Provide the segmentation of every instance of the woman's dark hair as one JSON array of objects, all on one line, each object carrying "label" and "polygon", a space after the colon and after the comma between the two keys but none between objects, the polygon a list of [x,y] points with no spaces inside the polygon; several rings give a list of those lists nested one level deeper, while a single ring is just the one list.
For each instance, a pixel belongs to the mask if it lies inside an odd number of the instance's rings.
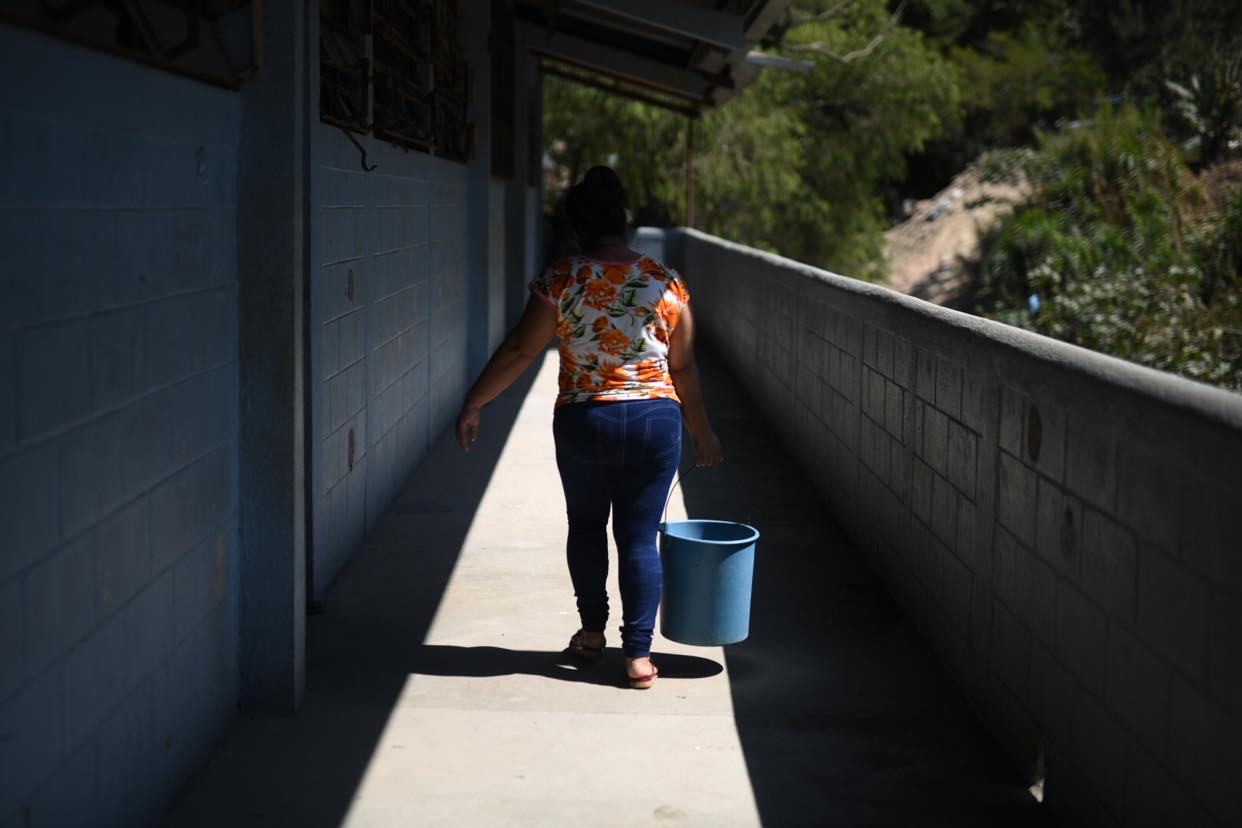
[{"label": "woman's dark hair", "polygon": [[571,228],[588,244],[607,236],[624,234],[626,225],[626,193],[617,174],[610,167],[597,166],[589,169],[581,182],[572,187],[565,201],[565,217]]}]

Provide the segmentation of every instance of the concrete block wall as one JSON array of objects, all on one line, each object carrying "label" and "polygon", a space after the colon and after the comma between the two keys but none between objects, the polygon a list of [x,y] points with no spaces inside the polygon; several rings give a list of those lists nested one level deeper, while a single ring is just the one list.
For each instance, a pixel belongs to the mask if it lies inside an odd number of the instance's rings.
[{"label": "concrete block wall", "polygon": [[312,304],[313,461],[315,484],[314,588],[320,598],[370,527],[385,510],[436,434],[447,425],[465,391],[467,318],[464,254],[467,236],[464,164],[404,150],[369,136],[360,137],[376,170],[363,171],[359,152],[338,128],[319,123],[316,127],[317,163],[314,181]]},{"label": "concrete block wall", "polygon": [[237,702],[238,548],[236,486],[238,411],[236,184],[241,100],[233,93],[0,24],[0,71],[9,80],[0,91],[0,554],[0,825],[153,825],[175,788],[206,757]]},{"label": "concrete block wall", "polygon": [[661,242],[688,279],[699,324],[790,444],[843,526],[865,552],[1030,782],[1045,778],[1044,801],[1068,823],[1090,825],[1242,824],[1236,786],[1242,767],[1242,552],[1233,523],[1242,510],[1242,397],[1136,366],[688,230]]},{"label": "concrete block wall", "polygon": [[[537,251],[526,237],[539,230],[539,190],[522,185],[523,205],[511,204],[510,193],[519,182],[494,179],[490,172],[490,17],[486,14],[462,16],[457,34],[476,81],[467,115],[477,127],[477,150],[467,162],[455,162],[398,147],[369,135],[356,137],[374,170],[363,170],[361,151],[335,126],[316,122],[312,128],[311,225],[311,341],[314,502],[312,557],[313,596],[321,598],[369,528],[382,515],[437,435],[451,424],[468,385],[521,311],[512,305],[515,284],[523,301]],[[528,55],[513,74],[514,89],[538,88],[534,58]],[[530,133],[524,121],[515,126],[515,135]],[[521,121],[527,107],[516,108]]]}]

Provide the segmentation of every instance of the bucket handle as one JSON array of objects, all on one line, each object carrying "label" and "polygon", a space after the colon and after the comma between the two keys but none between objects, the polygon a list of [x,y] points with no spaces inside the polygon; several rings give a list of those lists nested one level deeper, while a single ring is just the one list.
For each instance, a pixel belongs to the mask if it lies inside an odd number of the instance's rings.
[{"label": "bucket handle", "polygon": [[[690,466],[683,474],[679,469],[676,479],[671,487],[665,503],[661,516],[660,525],[663,526],[667,521],[667,510],[673,494],[677,487],[682,481],[687,476],[699,467],[697,466]],[[746,524],[751,525],[752,523],[751,516],[748,510]]]},{"label": "bucket handle", "polygon": [[682,481],[687,476],[694,471],[697,467],[692,465],[683,473],[679,468],[676,479],[671,487],[662,511],[660,524],[662,526],[667,523],[667,510],[673,494],[677,487]]}]

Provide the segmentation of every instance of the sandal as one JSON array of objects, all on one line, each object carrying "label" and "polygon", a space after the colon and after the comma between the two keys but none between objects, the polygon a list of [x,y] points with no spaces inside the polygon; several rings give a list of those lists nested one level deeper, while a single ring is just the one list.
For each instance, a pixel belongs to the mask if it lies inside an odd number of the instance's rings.
[{"label": "sandal", "polygon": [[629,684],[632,689],[637,689],[641,690],[650,688],[659,676],[659,668],[653,663],[651,663],[651,673],[644,676],[635,677],[629,676]]},{"label": "sandal", "polygon": [[603,655],[604,646],[595,647],[584,644],[582,640],[582,635],[585,630],[579,630],[570,638],[568,649],[573,653],[583,658],[594,660]]}]

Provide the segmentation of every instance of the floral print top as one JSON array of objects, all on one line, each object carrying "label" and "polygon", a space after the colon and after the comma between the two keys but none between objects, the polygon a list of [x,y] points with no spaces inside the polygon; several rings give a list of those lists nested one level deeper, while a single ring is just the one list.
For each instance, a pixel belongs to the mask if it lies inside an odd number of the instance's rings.
[{"label": "floral print top", "polygon": [[668,370],[667,356],[670,336],[690,295],[679,273],[646,255],[632,262],[609,262],[573,255],[556,262],[529,284],[532,292],[555,308],[557,313],[560,361],[559,392],[555,406],[588,400],[609,401],[667,398],[680,402]]}]

